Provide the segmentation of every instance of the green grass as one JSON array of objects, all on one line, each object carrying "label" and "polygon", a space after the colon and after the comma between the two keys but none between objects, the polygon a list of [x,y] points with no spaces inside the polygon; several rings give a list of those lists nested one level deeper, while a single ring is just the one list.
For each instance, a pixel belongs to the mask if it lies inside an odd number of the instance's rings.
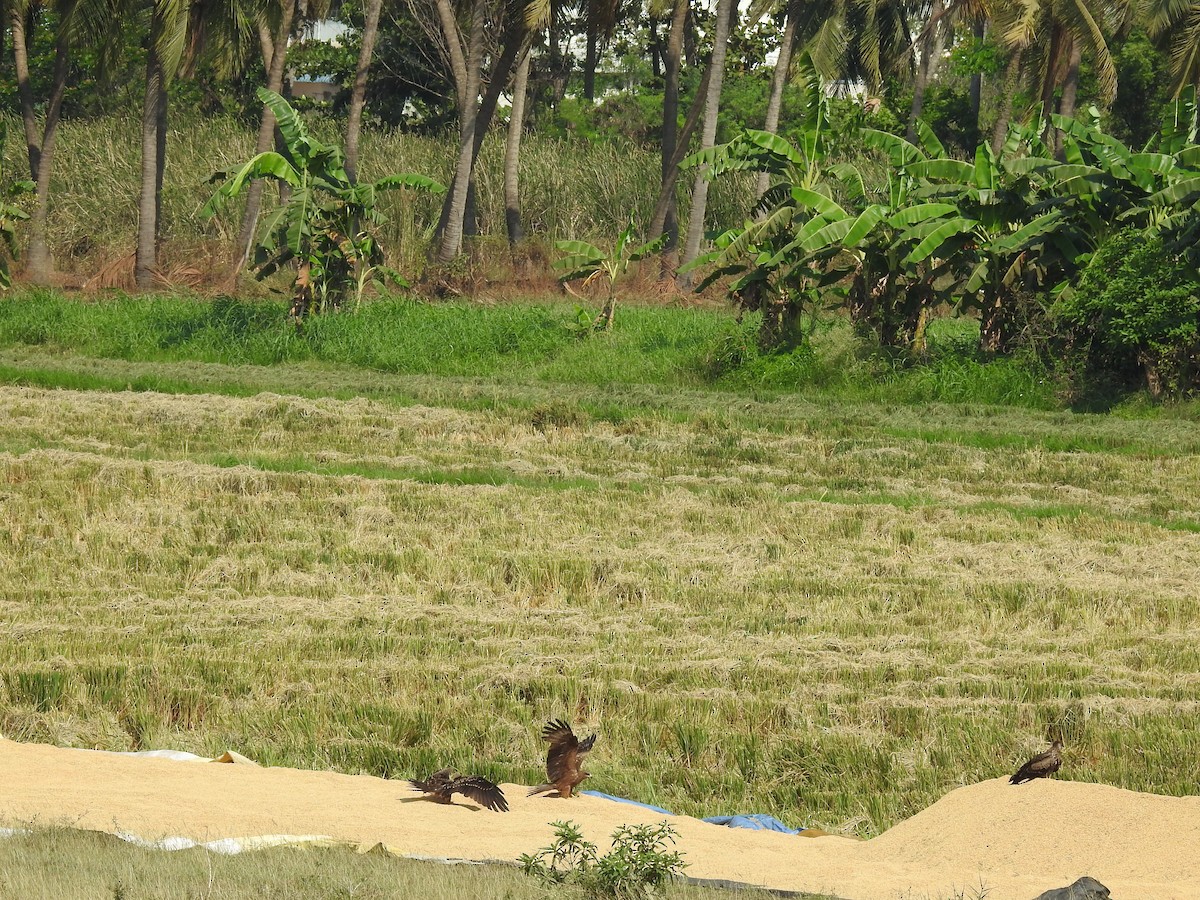
[{"label": "green grass", "polygon": [[[134,846],[107,834],[58,828],[0,837],[0,894],[32,900],[128,900],[151,897],[161,900],[188,900],[198,897],[240,900],[381,900],[385,898],[416,897],[432,900],[485,897],[509,900],[543,900],[550,894],[536,881],[513,868],[494,865],[440,865],[392,858],[382,853],[359,854],[344,848],[281,848],[227,856],[196,849],[167,852]],[[666,891],[666,900],[764,900],[772,895],[757,891],[731,891],[672,884]],[[575,897],[577,892],[564,888],[557,893]]]},{"label": "green grass", "polygon": [[905,367],[862,355],[846,326],[833,318],[814,331],[812,345],[782,356],[760,356],[753,346],[754,316],[737,325],[726,311],[625,305],[615,333],[582,339],[567,327],[573,315],[562,305],[508,305],[488,307],[465,303],[431,304],[396,298],[367,304],[359,312],[311,319],[300,333],[285,323],[282,303],[159,297],[118,297],[83,303],[46,291],[31,291],[7,297],[0,305],[0,347],[33,346],[69,351],[92,357],[136,361],[189,361],[258,366],[315,362],[386,373],[593,386],[601,391],[592,403],[602,402],[612,385],[718,388],[752,396],[796,392],[854,402],[971,402],[1045,409],[1055,406],[1051,381],[1028,364],[1010,360],[975,362],[963,349],[962,333],[973,325],[947,320],[934,329],[934,356],[927,364]]}]

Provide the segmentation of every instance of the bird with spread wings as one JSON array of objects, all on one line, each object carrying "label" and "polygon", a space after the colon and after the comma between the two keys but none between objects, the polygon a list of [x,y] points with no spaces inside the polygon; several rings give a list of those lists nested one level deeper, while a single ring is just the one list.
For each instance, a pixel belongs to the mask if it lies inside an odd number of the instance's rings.
[{"label": "bird with spread wings", "polygon": [[594,734],[582,741],[578,740],[569,724],[560,719],[547,722],[542,731],[542,739],[549,744],[546,760],[548,782],[530,789],[529,796],[556,790],[561,798],[570,798],[574,790],[590,774],[582,769],[582,759],[592,748],[598,735]]},{"label": "bird with spread wings", "polygon": [[1058,771],[1061,765],[1061,755],[1062,741],[1054,740],[1049,749],[1035,756],[1026,762],[1010,779],[1010,784],[1020,784],[1037,778],[1048,777]]},{"label": "bird with spread wings", "polygon": [[410,780],[410,784],[414,789],[424,792],[425,798],[443,804],[449,804],[453,794],[458,793],[493,811],[508,812],[508,804],[501,789],[495,784],[485,778],[478,776],[460,776],[453,769],[447,768],[434,773],[424,780]]}]

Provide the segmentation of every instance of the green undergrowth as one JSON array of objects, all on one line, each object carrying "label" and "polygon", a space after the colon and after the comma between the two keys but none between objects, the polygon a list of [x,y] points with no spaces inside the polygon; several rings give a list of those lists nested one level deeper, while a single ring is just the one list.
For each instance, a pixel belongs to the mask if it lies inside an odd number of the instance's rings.
[{"label": "green undergrowth", "polygon": [[[756,317],[736,323],[728,311],[628,305],[620,309],[614,333],[581,338],[570,326],[576,315],[567,305],[515,304],[490,307],[467,303],[435,304],[395,298],[369,303],[356,312],[311,319],[300,330],[286,322],[284,302],[119,296],[84,302],[43,290],[8,296],[0,306],[0,347],[32,346],[71,351],[87,357],[146,362],[183,361],[262,366],[314,362],[386,373],[582,385],[607,389],[614,383],[721,389],[740,394],[801,394],[807,397],[833,397],[846,402],[971,402],[1047,410],[1058,406],[1053,380],[1027,360],[978,360],[973,349],[973,322],[942,319],[932,331],[930,355],[922,360],[865,351],[840,317],[812,323],[810,341],[792,353],[761,355],[755,347]],[[145,389],[181,390],[185,385],[145,383]]]}]

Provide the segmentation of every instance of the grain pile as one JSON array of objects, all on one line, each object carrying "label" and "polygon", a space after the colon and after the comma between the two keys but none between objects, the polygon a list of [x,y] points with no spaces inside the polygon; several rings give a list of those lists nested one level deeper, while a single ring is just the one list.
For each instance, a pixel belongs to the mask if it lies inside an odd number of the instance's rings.
[{"label": "grain pile", "polygon": [[[869,842],[829,836],[809,840],[781,834],[728,829],[686,817],[672,817],[691,876],[826,893],[851,900],[948,899],[985,893],[989,900],[1027,900],[1088,873],[1110,887],[1116,900],[1200,900],[1200,797],[1175,798],[1135,793],[1101,785],[1044,780],[1014,788],[1000,778],[954,790],[932,806]],[[89,829],[132,832],[148,840],[177,835],[202,840],[270,834],[317,834],[368,846],[381,843],[398,854],[511,861],[550,842],[553,820],[568,818],[581,824],[588,838],[601,845],[618,824],[661,821],[661,814],[596,798],[527,798],[521,786],[504,785],[512,810],[502,815],[464,805],[442,806],[416,799],[403,782],[325,772],[139,758],[0,740],[0,826],[60,824]]]}]

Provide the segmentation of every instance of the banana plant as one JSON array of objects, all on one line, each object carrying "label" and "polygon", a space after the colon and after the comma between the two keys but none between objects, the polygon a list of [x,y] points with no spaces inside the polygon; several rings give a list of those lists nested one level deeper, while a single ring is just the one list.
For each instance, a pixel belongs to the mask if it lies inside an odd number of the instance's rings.
[{"label": "banana plant", "polygon": [[631,217],[628,225],[619,234],[609,254],[589,242],[577,240],[556,241],[555,248],[565,255],[552,264],[559,273],[559,281],[564,284],[581,279],[587,284],[600,279],[606,279],[606,299],[602,310],[592,324],[592,330],[611,331],[614,319],[618,284],[627,274],[630,263],[639,261],[659,251],[665,242],[666,234],[653,241],[635,244],[636,227]]},{"label": "banana plant", "polygon": [[288,199],[264,219],[253,258],[256,277],[264,280],[282,268],[294,264],[291,313],[298,321],[310,313],[337,310],[352,296],[359,303],[367,286],[389,280],[403,283],[398,274],[384,265],[384,255],[371,229],[387,221],[376,205],[379,192],[405,187],[442,194],[446,188],[426,176],[408,173],[387,176],[375,181],[352,183],[346,172],[344,155],[340,147],[324,144],[310,135],[298,113],[278,94],[259,87],[258,97],[274,114],[287,151],[259,153],[243,165],[215,173],[208,181],[222,184],[202,211],[209,216],[244,191],[252,180],[265,177],[288,185]]},{"label": "banana plant", "polygon": [[961,305],[979,308],[981,320],[980,345],[985,352],[1006,351],[1018,313],[1019,298],[1036,285],[1043,287],[1059,283],[1076,270],[1083,256],[1078,229],[1073,226],[1062,197],[1046,191],[1033,173],[1035,168],[1020,161],[1038,157],[1044,147],[1032,126],[1022,130],[1012,129],[1005,148],[998,157],[987,143],[979,145],[973,162],[946,158],[918,160],[905,165],[907,173],[930,184],[921,194],[947,204],[952,211],[917,222],[900,237],[909,248],[902,262],[911,266],[934,260],[944,260],[955,275]]}]

